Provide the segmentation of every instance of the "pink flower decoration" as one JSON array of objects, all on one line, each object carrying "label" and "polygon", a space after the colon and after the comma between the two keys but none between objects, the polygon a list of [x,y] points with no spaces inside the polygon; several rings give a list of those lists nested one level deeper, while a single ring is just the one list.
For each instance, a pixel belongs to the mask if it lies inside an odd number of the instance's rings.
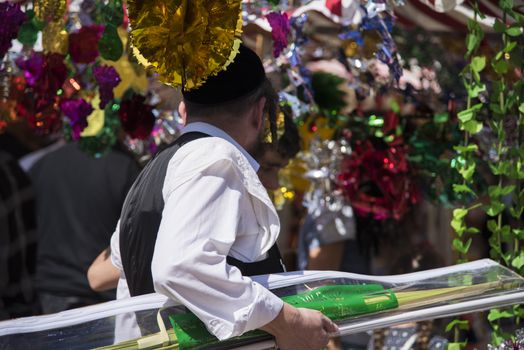
[{"label": "pink flower decoration", "polygon": [[275,58],[279,56],[284,49],[288,46],[288,40],[287,38],[289,34],[291,29],[288,17],[286,13],[274,12],[270,12],[266,17],[272,29],[272,36],[274,43],[273,50],[273,54]]}]

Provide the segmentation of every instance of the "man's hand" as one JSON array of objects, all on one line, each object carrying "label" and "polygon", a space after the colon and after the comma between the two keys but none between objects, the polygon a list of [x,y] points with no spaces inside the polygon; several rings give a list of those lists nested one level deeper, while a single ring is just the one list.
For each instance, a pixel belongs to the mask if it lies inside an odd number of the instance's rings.
[{"label": "man's hand", "polygon": [[329,338],[328,333],[338,332],[338,326],[318,311],[306,309],[297,309],[285,303],[280,313],[274,320],[263,327],[261,329],[275,336],[278,348],[282,350],[318,350],[327,345]]}]

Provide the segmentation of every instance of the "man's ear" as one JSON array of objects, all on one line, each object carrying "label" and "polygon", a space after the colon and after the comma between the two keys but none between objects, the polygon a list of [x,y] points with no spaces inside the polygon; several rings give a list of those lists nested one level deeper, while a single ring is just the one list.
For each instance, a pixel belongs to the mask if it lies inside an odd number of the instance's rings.
[{"label": "man's ear", "polygon": [[254,113],[254,117],[253,121],[255,126],[257,130],[262,130],[260,129],[264,127],[264,110],[266,102],[266,98],[262,96],[257,103],[256,102]]},{"label": "man's ear", "polygon": [[187,113],[186,106],[184,101],[181,101],[178,107],[178,112],[182,120],[184,125],[187,123]]}]

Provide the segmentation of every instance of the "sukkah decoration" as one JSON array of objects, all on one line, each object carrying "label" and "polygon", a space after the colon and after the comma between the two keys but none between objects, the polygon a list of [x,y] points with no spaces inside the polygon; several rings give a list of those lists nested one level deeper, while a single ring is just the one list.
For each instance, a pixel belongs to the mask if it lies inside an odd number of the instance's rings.
[{"label": "sukkah decoration", "polygon": [[100,55],[107,60],[116,61],[123,55],[123,44],[118,33],[118,27],[123,24],[124,17],[122,3],[120,0],[113,1],[109,1],[102,9],[102,16],[105,27],[103,35],[98,44]]},{"label": "sukkah decoration", "polygon": [[408,150],[401,138],[387,144],[378,139],[369,139],[358,143],[354,147],[354,152],[342,163],[342,167],[338,176],[340,185],[349,198],[356,213],[362,216],[371,216],[378,221],[391,218],[400,220],[410,207],[418,202],[419,198],[418,190],[413,181],[410,171],[410,165],[407,158]]},{"label": "sukkah decoration", "polygon": [[36,43],[38,32],[42,30],[44,26],[44,22],[40,21],[35,15],[33,10],[27,10],[26,13],[27,19],[22,25],[19,30],[17,39],[23,44],[28,46],[32,46]]},{"label": "sukkah decoration", "polygon": [[508,339],[504,341],[499,345],[501,346],[497,346],[490,344],[488,344],[488,350],[524,350],[524,329],[518,329],[515,333],[514,339]]},{"label": "sukkah decoration", "polygon": [[97,134],[86,136],[83,134],[79,141],[80,148],[85,152],[95,157],[100,157],[105,154],[116,144],[120,127],[120,120],[118,112],[120,108],[119,100],[111,100],[105,107],[103,111],[103,127],[99,130]]},{"label": "sukkah decoration", "polygon": [[12,4],[8,2],[0,3],[0,19],[1,17],[0,26],[0,61],[2,61],[5,55],[11,46],[11,43],[14,38],[16,38],[20,28],[26,19],[26,14],[20,10],[20,4]]},{"label": "sukkah decoration", "polygon": [[66,22],[64,18],[62,20],[50,22],[46,24],[42,31],[42,44],[44,53],[58,53],[63,55],[67,55],[69,47],[69,41],[68,43],[69,36],[65,28]]},{"label": "sukkah decoration", "polygon": [[16,110],[19,118],[27,120],[30,126],[34,128],[36,132],[44,134],[53,133],[60,129],[61,125],[60,106],[59,107],[60,97],[56,94],[65,82],[67,75],[67,68],[64,62],[64,56],[56,53],[48,54],[44,54],[35,52],[27,59],[19,58],[16,62],[17,66],[23,70],[25,79],[26,86],[23,93],[17,101]]},{"label": "sukkah decoration", "polygon": [[87,127],[87,117],[93,112],[93,107],[87,102],[82,98],[78,99],[73,99],[63,100],[60,105],[61,109],[65,115],[69,120],[71,128],[71,138],[75,141],[79,140],[81,132]]},{"label": "sukkah decoration", "polygon": [[99,107],[103,109],[107,104],[110,101],[114,98],[114,88],[121,82],[121,78],[115,68],[110,66],[104,66],[100,65],[93,68],[93,74],[99,86],[100,99],[100,103]]},{"label": "sukkah decoration", "polygon": [[155,117],[152,111],[153,107],[149,105],[145,104],[145,97],[129,91],[124,97],[119,110],[120,119],[124,130],[129,134],[131,138],[144,139],[149,137],[155,122]]},{"label": "sukkah decoration", "polygon": [[288,46],[288,36],[290,32],[291,28],[289,21],[288,15],[286,13],[276,12],[270,12],[266,17],[272,29],[273,46],[273,54],[275,58],[280,56],[281,52]]},{"label": "sukkah decoration", "polygon": [[65,16],[67,9],[68,0],[34,0],[33,3],[35,14],[38,19],[43,22],[48,22],[59,21]]},{"label": "sukkah decoration", "polygon": [[92,25],[90,26],[83,26],[78,32],[69,34],[69,52],[73,61],[76,63],[81,63],[86,64],[93,63],[99,55],[98,44],[104,31],[104,27],[100,25]]},{"label": "sukkah decoration", "polygon": [[188,91],[203,84],[209,76],[215,75],[226,67],[234,58],[240,43],[239,37],[242,31],[241,0],[218,0],[206,1],[200,0],[190,1],[186,0],[168,1],[145,1],[132,0],[127,2],[131,27],[131,36],[132,42],[139,54],[138,58],[141,63],[152,68],[160,75],[159,79],[164,83],[175,86],[181,86]]}]

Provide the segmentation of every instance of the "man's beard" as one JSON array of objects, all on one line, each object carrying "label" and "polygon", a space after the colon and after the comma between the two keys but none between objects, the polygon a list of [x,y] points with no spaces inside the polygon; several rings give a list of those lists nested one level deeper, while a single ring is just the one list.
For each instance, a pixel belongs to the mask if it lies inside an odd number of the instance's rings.
[{"label": "man's beard", "polygon": [[264,150],[264,142],[265,132],[264,127],[262,127],[259,133],[254,145],[248,150],[247,151],[256,159],[257,159],[263,154]]}]

